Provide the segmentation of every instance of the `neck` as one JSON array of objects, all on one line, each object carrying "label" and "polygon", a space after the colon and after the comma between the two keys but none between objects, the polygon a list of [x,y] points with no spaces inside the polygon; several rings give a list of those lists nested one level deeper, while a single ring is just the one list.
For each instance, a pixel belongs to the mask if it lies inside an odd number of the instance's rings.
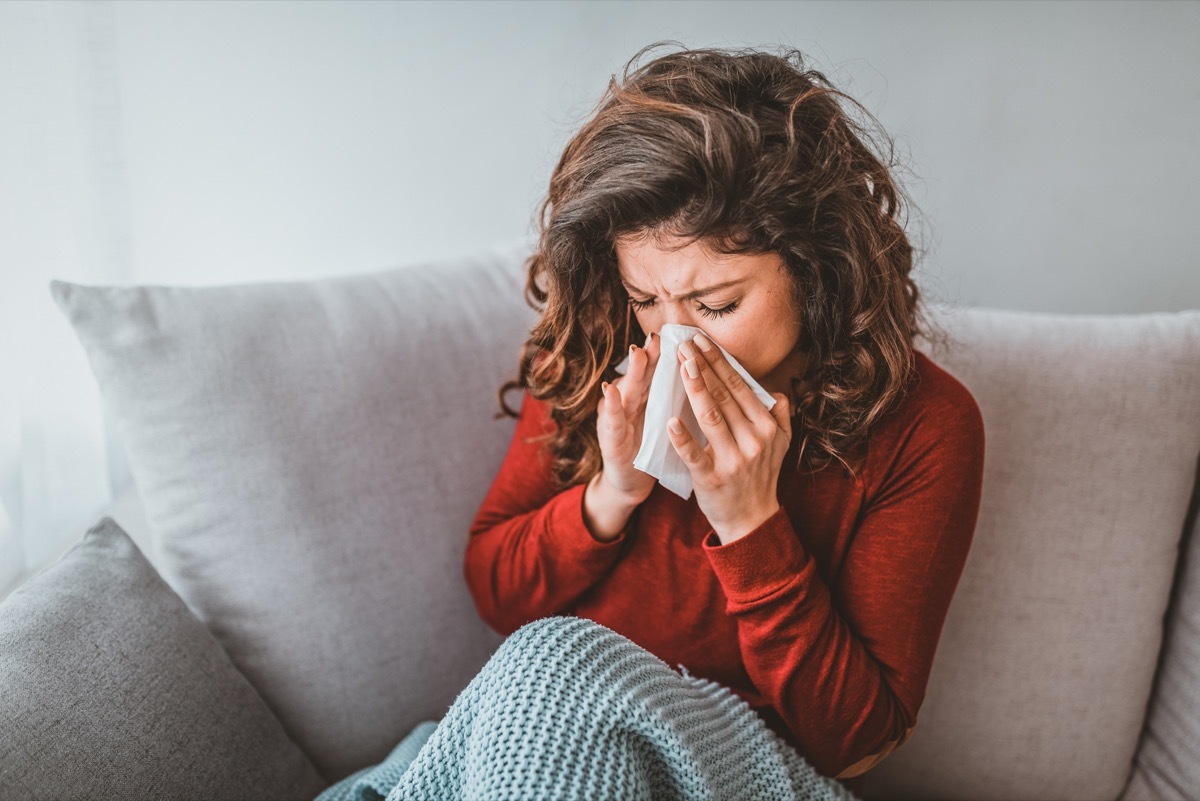
[{"label": "neck", "polygon": [[766,375],[759,379],[760,385],[770,393],[782,393],[788,398],[794,413],[797,405],[797,399],[793,385],[793,379],[799,379],[805,375],[807,364],[807,354],[797,349],[792,352],[787,358]]}]

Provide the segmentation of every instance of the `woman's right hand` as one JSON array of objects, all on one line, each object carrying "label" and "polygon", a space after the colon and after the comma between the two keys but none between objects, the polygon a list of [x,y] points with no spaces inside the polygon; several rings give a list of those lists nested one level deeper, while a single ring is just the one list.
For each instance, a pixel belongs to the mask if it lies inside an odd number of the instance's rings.
[{"label": "woman's right hand", "polygon": [[641,446],[643,426],[650,382],[660,354],[661,339],[656,335],[651,333],[646,348],[632,346],[626,373],[604,388],[602,401],[598,405],[597,431],[603,464],[599,480],[607,484],[614,493],[633,505],[639,504],[648,497],[657,481],[655,477],[634,467],[633,461]]}]

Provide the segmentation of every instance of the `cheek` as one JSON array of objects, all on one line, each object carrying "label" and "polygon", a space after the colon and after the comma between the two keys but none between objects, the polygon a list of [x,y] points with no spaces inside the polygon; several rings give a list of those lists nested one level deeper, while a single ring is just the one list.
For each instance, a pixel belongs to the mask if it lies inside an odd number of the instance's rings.
[{"label": "cheek", "polygon": [[655,318],[655,316],[651,310],[633,311],[633,316],[642,332],[643,338],[643,342],[634,343],[640,346],[644,345],[644,338],[652,331],[657,332],[659,325]]},{"label": "cheek", "polygon": [[[705,320],[701,326],[709,336],[751,373],[755,374],[760,359],[756,355],[761,346],[762,335],[756,330],[757,326],[752,323],[740,322],[730,320]],[[737,318],[736,314],[731,318]]]},{"label": "cheek", "polygon": [[781,309],[773,309],[768,313],[757,314],[735,322],[736,314],[731,316],[729,322],[721,321],[708,327],[714,339],[754,376],[762,376],[774,369],[791,351],[794,346],[799,327],[795,318]]},{"label": "cheek", "polygon": [[735,336],[728,337],[721,341],[722,347],[728,352],[748,371],[753,375],[758,375],[762,370],[763,355],[758,344],[752,337]]}]

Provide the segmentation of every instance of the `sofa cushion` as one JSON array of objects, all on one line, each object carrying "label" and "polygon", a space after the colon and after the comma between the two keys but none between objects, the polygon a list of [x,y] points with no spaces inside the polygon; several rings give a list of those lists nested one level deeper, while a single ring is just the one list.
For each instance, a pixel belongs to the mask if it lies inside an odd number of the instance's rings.
[{"label": "sofa cushion", "polygon": [[[1130,782],[1119,801],[1150,801],[1165,799],[1176,801],[1200,798],[1200,513],[1200,481],[1191,508],[1191,531],[1183,543],[1181,560],[1166,623],[1166,640],[1149,712]],[[1200,461],[1196,469],[1200,475]]]},{"label": "sofa cushion", "polygon": [[325,786],[312,764],[284,732],[279,722],[211,635],[153,569],[123,530],[109,517],[104,517],[61,559],[28,580],[0,605],[0,799],[178,799],[311,798]]},{"label": "sofa cushion", "polygon": [[511,439],[515,420],[496,417],[498,385],[515,374],[518,352],[535,318],[522,298],[527,240],[464,259],[316,280],[203,287],[92,287],[52,281],[52,293],[84,344],[105,402],[116,420],[150,529],[160,538],[163,572],[331,782],[383,758],[414,725],[442,715],[503,639],[480,619],[461,573],[470,524]]},{"label": "sofa cushion", "polygon": [[862,793],[868,798],[1118,798],[1129,774],[1147,707],[1163,637],[1163,628],[1200,447],[1200,311],[1128,315],[1070,315],[982,309],[943,310],[936,317],[952,335],[952,342],[923,345],[929,354],[967,386],[978,401],[988,433],[980,514],[973,544],[943,630],[925,698],[911,739],[867,775]]}]

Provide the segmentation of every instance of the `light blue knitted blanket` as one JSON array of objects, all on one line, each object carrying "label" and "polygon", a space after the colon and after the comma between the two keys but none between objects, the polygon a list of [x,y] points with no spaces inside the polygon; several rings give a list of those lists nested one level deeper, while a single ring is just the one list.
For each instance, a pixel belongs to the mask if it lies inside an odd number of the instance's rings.
[{"label": "light blue knitted blanket", "polygon": [[510,635],[454,702],[442,720],[420,722],[380,764],[360,770],[326,789],[316,801],[386,801],[445,799],[488,801],[634,799],[786,799],[792,801],[860,801],[837,781],[822,776],[766,724],[745,701],[720,684],[675,671],[659,658],[613,630],[584,618],[557,616],[531,622]]}]

